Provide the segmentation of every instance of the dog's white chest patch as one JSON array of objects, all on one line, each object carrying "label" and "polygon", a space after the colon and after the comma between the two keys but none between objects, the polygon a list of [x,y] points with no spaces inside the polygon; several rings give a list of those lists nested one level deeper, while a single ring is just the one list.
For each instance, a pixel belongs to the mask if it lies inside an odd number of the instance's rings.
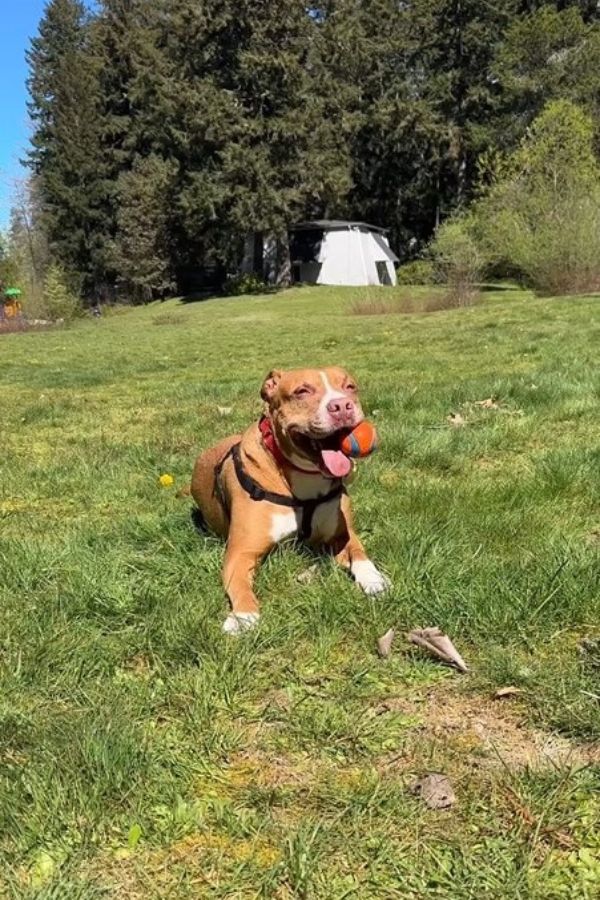
[{"label": "dog's white chest patch", "polygon": [[277,543],[297,533],[299,526],[299,514],[293,511],[283,513],[274,513],[271,518],[270,535],[273,541]]}]

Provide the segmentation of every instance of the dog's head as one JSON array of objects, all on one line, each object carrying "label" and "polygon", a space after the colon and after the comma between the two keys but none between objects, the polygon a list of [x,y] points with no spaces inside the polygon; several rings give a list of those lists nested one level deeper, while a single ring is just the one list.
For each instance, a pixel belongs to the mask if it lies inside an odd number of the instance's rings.
[{"label": "dog's head", "polygon": [[344,477],[350,473],[351,462],[339,449],[341,438],[362,421],[363,417],[356,380],[344,369],[337,367],[328,367],[324,369],[271,370],[263,383],[261,396],[267,405],[277,440],[285,455],[293,461],[297,457],[302,462],[310,461],[329,476]]}]

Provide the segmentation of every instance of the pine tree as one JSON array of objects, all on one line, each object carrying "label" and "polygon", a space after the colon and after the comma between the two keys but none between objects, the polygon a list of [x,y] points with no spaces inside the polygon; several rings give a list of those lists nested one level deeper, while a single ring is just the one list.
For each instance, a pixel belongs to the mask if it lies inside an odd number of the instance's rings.
[{"label": "pine tree", "polygon": [[418,0],[400,4],[393,0],[371,0],[367,2],[332,0],[327,5],[325,23],[329,32],[329,59],[334,63],[336,84],[344,86],[355,128],[352,149],[354,187],[348,209],[353,217],[366,218],[391,228],[392,244],[402,253],[412,239],[425,241],[442,218],[470,197],[478,157],[490,139],[490,127],[498,102],[499,89],[489,74],[494,50],[515,11],[516,0],[500,4],[482,4],[476,0]]},{"label": "pine tree", "polygon": [[104,279],[101,248],[103,187],[103,163],[100,151],[100,126],[97,63],[91,50],[89,24],[83,4],[77,0],[50,0],[44,12],[37,37],[33,39],[27,56],[30,70],[28,85],[30,95],[29,110],[34,126],[31,149],[28,161],[35,175],[41,198],[44,223],[52,253],[89,294],[98,290]]},{"label": "pine tree", "polygon": [[103,161],[104,188],[103,203],[103,231],[104,265],[111,278],[117,279],[119,274],[114,268],[116,257],[112,251],[114,239],[118,228],[120,175],[131,170],[136,160],[150,152],[154,145],[152,127],[148,115],[152,107],[152,98],[144,95],[139,86],[143,75],[152,64],[153,39],[148,26],[154,4],[149,0],[101,0],[98,12],[92,24],[92,39],[94,52],[98,60],[98,81],[101,116],[100,149]]},{"label": "pine tree", "polygon": [[127,290],[131,291],[133,300],[146,302],[157,296],[163,296],[174,287],[170,246],[170,229],[171,195],[175,172],[174,167],[155,155],[137,159],[131,170],[120,174],[118,190],[118,227],[115,245],[115,264],[121,281]]},{"label": "pine tree", "polygon": [[76,296],[69,287],[67,273],[56,263],[52,263],[48,268],[44,282],[44,304],[45,314],[52,320],[70,321],[81,315],[83,311],[80,303]]},{"label": "pine tree", "polygon": [[168,162],[174,162],[177,168],[172,187],[171,243],[174,268],[181,290],[192,288],[203,269],[229,264],[234,269],[239,255],[239,236],[232,233],[225,211],[227,188],[223,182],[221,155],[232,139],[233,123],[243,115],[227,80],[235,61],[238,40],[243,28],[237,22],[235,5],[227,0],[217,0],[209,5],[201,5],[191,0],[158,0],[151,20],[152,48],[147,54],[146,66],[139,69],[137,82],[145,140],[152,142],[152,150]]},{"label": "pine tree", "polygon": [[503,114],[499,120],[495,138],[496,148],[514,147],[528,126],[549,100],[557,98],[568,99],[588,109],[591,115],[597,120],[600,114],[600,21],[586,23],[579,8],[580,4],[563,4],[566,8],[559,11],[549,4],[530,14],[515,18],[508,30],[496,56],[494,71],[503,91]]},{"label": "pine tree", "polygon": [[350,187],[348,147],[334,94],[335,86],[325,69],[319,19],[308,14],[305,5],[291,0],[276,0],[278,2],[237,4],[237,21],[245,25],[229,80],[241,115],[234,123],[232,139],[222,153],[224,182],[227,187],[227,214],[233,228],[240,233],[251,230],[271,235],[276,247],[276,281],[284,282],[290,278],[286,255],[288,226],[296,219],[327,213],[341,205]]},{"label": "pine tree", "polygon": [[442,126],[436,113],[421,96],[423,75],[411,55],[406,24],[406,10],[394,0],[375,0],[357,3],[352,0],[336,0],[327,4],[323,26],[325,46],[324,56],[338,96],[342,98],[341,119],[348,129],[353,187],[343,211],[352,218],[363,219],[390,228],[392,245],[401,249],[415,235],[431,233],[439,136]]}]

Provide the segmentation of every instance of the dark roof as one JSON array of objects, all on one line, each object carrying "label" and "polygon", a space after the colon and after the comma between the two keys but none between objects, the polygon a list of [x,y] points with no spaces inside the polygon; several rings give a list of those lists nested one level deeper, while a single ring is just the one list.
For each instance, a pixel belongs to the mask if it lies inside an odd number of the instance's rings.
[{"label": "dark roof", "polygon": [[381,236],[378,232],[373,235],[373,239],[384,253],[386,257],[390,259],[395,262],[399,262],[399,258],[396,256],[387,243]]},{"label": "dark roof", "polygon": [[331,220],[324,219],[320,220],[303,221],[289,227],[290,231],[312,230],[317,229],[326,231],[341,230],[348,230],[351,228],[358,228],[374,232],[382,233],[386,233],[388,229],[373,225],[360,221],[338,220]]}]

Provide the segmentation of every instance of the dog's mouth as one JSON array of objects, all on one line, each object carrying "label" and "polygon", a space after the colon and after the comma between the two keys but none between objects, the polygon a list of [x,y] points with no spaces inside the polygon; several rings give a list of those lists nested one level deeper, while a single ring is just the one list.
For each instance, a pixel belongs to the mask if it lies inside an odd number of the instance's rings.
[{"label": "dog's mouth", "polygon": [[290,434],[294,444],[301,453],[317,463],[322,472],[329,477],[342,478],[348,476],[352,467],[352,461],[339,449],[342,440],[353,429],[343,428],[322,437],[317,437],[294,429]]}]

